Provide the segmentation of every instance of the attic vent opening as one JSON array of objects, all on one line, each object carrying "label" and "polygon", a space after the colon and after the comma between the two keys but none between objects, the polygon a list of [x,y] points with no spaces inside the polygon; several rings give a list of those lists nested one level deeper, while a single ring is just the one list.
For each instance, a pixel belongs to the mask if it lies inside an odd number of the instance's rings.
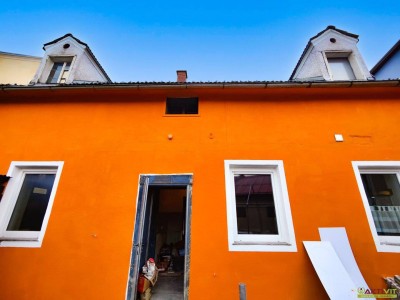
[{"label": "attic vent opening", "polygon": [[167,98],[166,103],[166,114],[198,114],[198,100],[197,96],[192,98]]},{"label": "attic vent opening", "polygon": [[336,39],[334,38],[330,38],[330,42],[332,43],[336,43]]},{"label": "attic vent opening", "polygon": [[70,46],[71,45],[67,43],[63,45],[64,50],[65,49],[68,49]]}]

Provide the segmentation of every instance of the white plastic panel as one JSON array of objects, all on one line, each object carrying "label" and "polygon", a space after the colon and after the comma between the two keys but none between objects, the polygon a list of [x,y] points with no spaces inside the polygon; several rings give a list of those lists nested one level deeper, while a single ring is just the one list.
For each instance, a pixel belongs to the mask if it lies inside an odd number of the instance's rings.
[{"label": "white plastic panel", "polygon": [[316,272],[328,295],[331,300],[344,300],[357,299],[357,285],[352,280],[342,263],[330,242],[308,241],[304,241],[303,243]]},{"label": "white plastic panel", "polygon": [[[367,284],[360,271],[354,256],[349,242],[345,228],[341,227],[339,228],[319,228],[320,238],[321,236],[321,241],[327,241],[331,243],[340,260],[353,282],[356,284],[357,288],[363,288],[367,289],[369,288]],[[374,298],[368,298],[371,299],[376,299]]]}]

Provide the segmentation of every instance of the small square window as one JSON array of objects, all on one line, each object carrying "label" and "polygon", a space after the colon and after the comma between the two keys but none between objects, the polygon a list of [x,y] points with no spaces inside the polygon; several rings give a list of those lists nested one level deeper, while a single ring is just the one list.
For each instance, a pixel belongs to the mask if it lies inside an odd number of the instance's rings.
[{"label": "small square window", "polygon": [[63,162],[13,162],[8,173],[11,178],[5,190],[3,199],[0,204],[0,246],[19,246],[36,247],[40,246],[42,241],[49,217],[61,171]]},{"label": "small square window", "polygon": [[400,163],[396,162],[353,162],[354,169],[372,234],[374,238],[378,251],[385,252],[400,252]]},{"label": "small square window", "polygon": [[166,103],[166,114],[198,114],[198,98],[194,97],[196,98],[167,98]]},{"label": "small square window", "polygon": [[229,251],[263,251],[292,252],[297,251],[286,184],[282,161],[231,161],[225,161],[225,170],[227,205],[228,233]]},{"label": "small square window", "polygon": [[47,80],[47,83],[53,84],[62,83],[66,83],[67,80],[70,72],[71,62],[72,62],[72,58],[53,58],[54,63],[50,72],[49,76]]}]

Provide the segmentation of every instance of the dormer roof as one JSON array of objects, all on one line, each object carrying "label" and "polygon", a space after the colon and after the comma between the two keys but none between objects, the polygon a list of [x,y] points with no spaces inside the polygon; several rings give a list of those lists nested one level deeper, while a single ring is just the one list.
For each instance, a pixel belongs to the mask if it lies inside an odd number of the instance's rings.
[{"label": "dormer roof", "polygon": [[43,49],[45,50],[45,54],[39,67],[31,83],[32,84],[46,84],[79,83],[93,83],[97,82],[104,83],[110,83],[111,80],[91,50],[88,45],[72,35],[73,34],[69,33],[52,41],[44,44]]},{"label": "dormer roof", "polygon": [[[327,28],[320,32],[309,40],[298,62],[289,79],[297,81],[322,81],[345,80],[347,79],[338,79],[334,77],[335,66],[329,64],[334,61],[339,68],[343,68],[347,72],[351,73],[349,78],[354,77],[350,80],[368,80],[372,78],[361,55],[358,50],[357,46],[358,40],[358,35],[336,28],[335,26],[329,25]],[[348,60],[348,66],[342,65]]]},{"label": "dormer roof", "polygon": [[82,45],[88,48],[90,47],[85,43],[80,40],[72,35],[71,33],[67,33],[67,34],[52,41],[44,44],[43,46],[43,50],[46,50],[46,46],[53,44],[55,44],[67,37],[71,37],[76,41]]}]

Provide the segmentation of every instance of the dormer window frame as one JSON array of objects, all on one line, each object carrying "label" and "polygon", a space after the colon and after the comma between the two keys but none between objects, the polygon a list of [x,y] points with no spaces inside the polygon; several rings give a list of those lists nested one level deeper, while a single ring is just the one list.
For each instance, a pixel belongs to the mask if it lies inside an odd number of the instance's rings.
[{"label": "dormer window frame", "polygon": [[[68,79],[71,75],[71,73],[74,63],[76,56],[49,56],[49,68],[48,73],[46,76],[46,83],[49,84],[62,84],[67,83]],[[60,69],[58,73],[55,69],[56,65],[61,66],[61,71]],[[58,74],[56,80],[53,79],[55,79],[56,71]]]},{"label": "dormer window frame", "polygon": [[[363,80],[367,79],[366,77],[362,75],[359,64],[352,50],[346,51],[339,51],[325,50],[327,51],[323,51],[323,55],[327,71],[328,72],[329,80],[334,81],[343,81],[350,80],[348,81],[359,80]],[[334,74],[331,67],[329,59],[331,59],[332,58],[343,58],[347,60],[354,76],[354,78],[344,79],[336,79],[334,78]]]}]

